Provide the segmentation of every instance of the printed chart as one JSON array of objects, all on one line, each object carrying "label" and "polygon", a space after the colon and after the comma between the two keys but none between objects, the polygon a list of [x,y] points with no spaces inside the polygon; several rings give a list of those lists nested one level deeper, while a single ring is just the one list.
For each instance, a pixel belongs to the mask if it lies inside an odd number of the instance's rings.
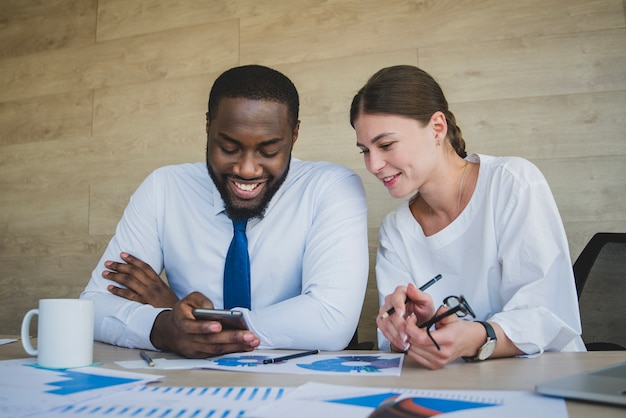
[{"label": "printed chart", "polygon": [[476,418],[525,418],[529,416],[548,416],[552,418],[568,418],[565,402],[561,399],[543,397],[534,393],[519,391],[426,390],[412,389],[377,388],[332,385],[310,382],[299,387],[280,400],[261,407],[251,414],[256,418],[268,418],[296,416],[300,418],[318,418],[322,416],[361,418],[418,418],[451,415],[455,417]]},{"label": "printed chart", "polygon": [[346,375],[375,376],[387,375],[400,376],[404,355],[400,353],[384,353],[372,355],[353,355],[319,354],[271,364],[263,364],[264,360],[278,356],[274,353],[263,353],[245,354],[237,353],[209,359],[209,363],[204,368],[224,370],[269,373]]},{"label": "printed chart", "polygon": [[160,378],[161,376],[118,371],[95,367],[85,367],[67,370],[52,370],[35,367],[36,359],[25,359],[0,361],[0,418],[7,417],[16,418],[47,411],[55,407],[69,405],[128,389],[129,387],[140,386]]},{"label": "printed chart", "polygon": [[243,417],[249,411],[265,404],[278,400],[287,393],[285,388],[271,387],[154,387],[144,386],[130,389],[112,396],[77,404],[57,408],[45,414],[46,418],[92,417],[141,418],[145,417],[156,418],[198,418],[202,417],[227,418]]},{"label": "printed chart", "polygon": [[[381,353],[365,355],[348,355],[326,354],[322,353],[264,365],[264,360],[280,357],[286,353],[282,351],[264,350],[258,350],[250,353],[233,353],[209,359],[178,359],[152,358],[156,366],[150,370],[197,369],[211,369],[258,373],[309,374],[334,375],[385,376],[400,376],[404,355],[400,353]],[[120,366],[131,369],[149,369],[145,361],[140,359],[131,361],[115,362]]]}]

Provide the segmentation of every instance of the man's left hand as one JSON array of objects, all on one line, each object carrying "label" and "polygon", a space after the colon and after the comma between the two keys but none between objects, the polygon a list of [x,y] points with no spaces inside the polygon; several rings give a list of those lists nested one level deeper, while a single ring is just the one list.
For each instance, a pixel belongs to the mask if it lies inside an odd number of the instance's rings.
[{"label": "man's left hand", "polygon": [[145,304],[149,304],[157,308],[172,308],[178,299],[171,289],[149,265],[141,260],[123,251],[120,255],[124,263],[109,261],[104,262],[107,269],[101,274],[104,278],[117,283],[125,287],[119,287],[112,285],[108,285],[108,290],[113,294],[129,300]]}]

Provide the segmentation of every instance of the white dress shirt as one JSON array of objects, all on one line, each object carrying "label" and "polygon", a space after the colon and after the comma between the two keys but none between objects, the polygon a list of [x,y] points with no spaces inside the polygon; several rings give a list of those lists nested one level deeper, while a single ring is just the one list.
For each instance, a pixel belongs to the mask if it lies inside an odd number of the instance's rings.
[{"label": "white dress shirt", "polygon": [[[407,202],[386,216],[380,228],[380,244],[377,255],[376,272],[380,302],[398,286],[413,283],[418,287],[440,273],[444,277],[427,290],[437,307],[448,295],[464,295],[477,316],[476,320],[491,321],[499,324],[505,333],[520,350],[527,354],[538,354],[544,351],[586,351],[582,340],[577,295],[567,240],[559,212],[547,182],[539,170],[527,160],[513,157],[499,158],[473,154],[467,160],[480,163],[477,184],[470,201],[458,218],[439,232],[427,238],[412,215]],[[379,331],[379,348],[389,350],[389,342]]]},{"label": "white dress shirt", "polygon": [[[261,348],[279,348],[337,350],[344,348],[352,337],[360,315],[368,277],[367,204],[361,180],[355,173],[345,167],[325,162],[304,162],[293,158],[287,178],[268,206],[263,218],[249,220],[247,231],[251,268],[251,311],[241,307],[248,326],[261,340]],[[132,196],[114,235],[81,296],[95,301],[95,339],[120,346],[154,349],[149,337],[155,318],[162,310],[118,297],[108,292],[107,285],[116,284],[101,277],[106,260],[122,261],[119,254],[125,251],[149,264],[158,273],[165,270],[170,287],[179,298],[197,290],[212,300],[216,308],[223,308],[223,274],[225,257],[233,235],[232,221],[225,215],[223,202],[203,163],[161,167],[147,177]]]}]

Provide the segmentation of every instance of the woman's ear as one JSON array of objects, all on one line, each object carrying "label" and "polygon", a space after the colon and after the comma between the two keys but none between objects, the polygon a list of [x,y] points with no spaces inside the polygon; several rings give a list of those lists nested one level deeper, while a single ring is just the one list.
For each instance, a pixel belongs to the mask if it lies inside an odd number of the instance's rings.
[{"label": "woman's ear", "polygon": [[438,143],[442,142],[445,138],[447,134],[447,121],[445,115],[440,111],[436,111],[431,117],[430,121],[430,125],[433,130],[434,136]]}]

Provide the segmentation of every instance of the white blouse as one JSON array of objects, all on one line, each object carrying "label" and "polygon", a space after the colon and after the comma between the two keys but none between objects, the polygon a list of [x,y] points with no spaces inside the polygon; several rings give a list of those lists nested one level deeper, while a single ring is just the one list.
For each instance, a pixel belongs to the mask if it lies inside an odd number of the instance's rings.
[{"label": "white blouse", "polygon": [[[469,203],[457,219],[438,233],[427,238],[411,213],[407,202],[386,216],[381,225],[379,237],[380,243],[377,254],[376,273],[380,302],[398,286],[413,283],[418,287],[438,274],[442,274],[443,278],[427,290],[436,306],[448,295],[464,295],[477,316],[476,320],[497,322],[511,341],[525,354],[539,354],[545,351],[586,351],[582,338],[577,296],[566,234],[554,199],[546,180],[536,166],[524,159],[513,157],[495,157],[473,154],[466,159],[480,163],[477,185]],[[389,342],[379,331],[379,349],[389,349]]]}]

